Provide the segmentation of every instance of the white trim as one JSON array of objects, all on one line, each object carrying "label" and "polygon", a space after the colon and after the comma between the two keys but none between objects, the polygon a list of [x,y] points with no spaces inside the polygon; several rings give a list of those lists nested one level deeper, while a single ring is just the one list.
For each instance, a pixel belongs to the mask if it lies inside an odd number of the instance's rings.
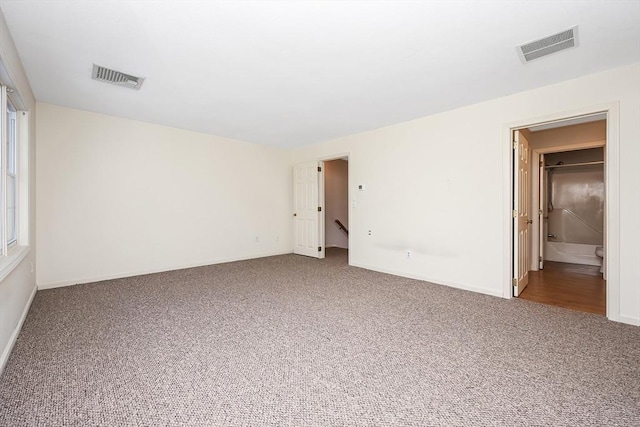
[{"label": "white trim", "polygon": [[8,123],[6,119],[6,111],[8,98],[7,87],[0,83],[0,134],[0,171],[6,171],[0,174],[0,282],[6,277],[24,257],[24,253],[20,259],[21,251],[29,247],[29,138],[28,128],[29,124],[29,113],[20,109],[16,105],[15,143],[16,169],[15,180],[16,184],[15,193],[15,226],[16,240],[8,243],[6,238],[8,226],[7,215],[7,153]]},{"label": "white trim", "polygon": [[594,114],[580,117],[574,119],[570,119],[553,122],[534,126],[528,128],[530,132],[535,133],[539,131],[554,129],[559,127],[574,126],[572,125],[591,123],[591,122],[605,120],[607,114],[603,113]]},{"label": "white trim", "polygon": [[0,85],[5,85],[15,90],[9,97],[12,101],[17,110],[26,110],[26,105],[21,96],[18,89],[15,84],[14,84],[9,72],[2,60],[0,58]]},{"label": "white trim", "polygon": [[507,299],[511,298],[511,279],[513,271],[511,211],[512,199],[512,166],[511,157],[512,153],[511,132],[515,129],[524,128],[534,125],[598,113],[607,113],[607,136],[605,149],[606,161],[605,169],[606,193],[606,235],[607,295],[607,317],[613,321],[621,321],[620,310],[620,272],[619,251],[620,238],[619,151],[619,101],[546,115],[541,117],[525,119],[505,124],[503,128],[503,244],[503,279],[502,296]]},{"label": "white trim", "polygon": [[31,116],[29,112],[21,110],[17,112],[17,123],[18,131],[16,144],[17,156],[17,165],[18,183],[16,191],[17,199],[16,204],[17,212],[16,221],[18,245],[23,246],[29,246],[30,241],[29,218],[30,206],[29,193],[30,189],[29,184],[29,124]]},{"label": "white trim", "polygon": [[7,108],[7,87],[0,84],[0,143],[0,240],[0,256],[8,255],[7,234],[7,211],[6,213],[7,200],[6,196],[7,192],[6,165],[6,157],[7,150],[6,148],[8,135]]},{"label": "white trim", "polygon": [[597,141],[586,142],[566,145],[538,148],[534,149],[534,153],[543,154],[555,153],[560,152],[582,150],[584,149],[606,147],[606,140],[599,140]]},{"label": "white trim", "polygon": [[[343,153],[326,156],[317,160],[322,164],[322,174],[320,183],[321,185],[321,203],[322,208],[321,225],[321,234],[323,245],[323,255],[324,255],[326,247],[342,247],[335,245],[325,246],[326,240],[326,232],[327,228],[326,223],[325,188],[326,190],[325,179],[325,162],[336,160],[343,160],[347,161],[347,186],[348,188],[347,201],[349,220],[350,224],[352,220],[351,185],[350,182],[351,178],[349,157],[351,153]],[[350,237],[347,237],[348,247],[343,249],[349,249],[351,246],[351,242]],[[348,265],[351,265],[351,250],[348,253]]]},{"label": "white trim", "polygon": [[153,270],[143,270],[132,272],[125,272],[112,275],[87,277],[76,279],[42,284],[38,283],[37,286],[39,290],[50,289],[75,285],[105,281],[143,275],[160,273],[179,270],[241,261],[281,255],[292,254],[292,249],[283,251],[268,252],[244,257],[232,258],[226,258],[218,259],[207,262],[170,267],[165,269]]},{"label": "white trim", "polygon": [[636,326],[640,326],[640,318],[633,317],[629,316],[620,315],[619,320],[619,322]]},{"label": "white trim", "polygon": [[325,161],[317,161],[320,169],[318,180],[318,205],[320,208],[320,214],[318,220],[318,244],[321,249],[319,256],[320,259],[324,259],[326,255],[325,245],[326,241],[326,230],[325,223],[326,217],[325,194]]},{"label": "white trim", "polygon": [[349,152],[341,152],[343,153],[339,153],[325,156],[318,158],[319,161],[325,161],[340,160],[344,160],[348,161],[350,154]]},{"label": "white trim", "polygon": [[457,283],[453,283],[450,281],[442,282],[413,274],[408,274],[405,272],[396,271],[391,269],[385,269],[378,266],[367,265],[367,264],[354,263],[352,266],[378,272],[421,281],[428,283],[446,287],[468,291],[496,297],[502,297],[501,292],[492,289],[488,289]]},{"label": "white trim", "polygon": [[14,246],[9,249],[9,253],[5,256],[0,256],[0,282],[2,282],[22,261],[30,252],[30,248],[27,246]]},{"label": "white trim", "polygon": [[607,282],[606,298],[607,308],[607,317],[614,321],[621,321],[620,312],[620,180],[619,137],[619,103],[617,102],[607,108],[607,143],[605,149],[605,197],[606,201],[605,210],[606,225],[605,232],[605,259]]},{"label": "white trim", "polygon": [[32,303],[38,289],[34,283],[33,289],[30,296],[28,301],[24,308],[21,316],[11,336],[0,357],[0,376],[4,369],[15,344],[23,325]]}]

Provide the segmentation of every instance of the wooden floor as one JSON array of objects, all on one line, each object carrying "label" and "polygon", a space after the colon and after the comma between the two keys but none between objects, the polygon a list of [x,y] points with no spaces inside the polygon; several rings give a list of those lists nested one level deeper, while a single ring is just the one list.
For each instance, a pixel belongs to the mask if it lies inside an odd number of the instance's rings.
[{"label": "wooden floor", "polygon": [[541,303],[558,306],[579,311],[606,315],[606,285],[598,266],[593,266],[545,261],[544,270],[529,272],[529,281],[527,286],[521,294],[520,298]]}]

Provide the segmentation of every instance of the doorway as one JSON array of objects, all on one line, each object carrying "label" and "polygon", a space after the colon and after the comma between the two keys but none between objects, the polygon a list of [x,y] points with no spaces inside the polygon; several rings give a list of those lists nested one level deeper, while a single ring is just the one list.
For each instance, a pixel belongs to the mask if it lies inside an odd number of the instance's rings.
[{"label": "doorway", "polygon": [[570,131],[573,136],[590,135],[587,145],[600,147],[584,148],[585,142],[572,146],[564,146],[563,151],[550,151],[558,148],[551,146],[538,151],[535,147],[536,135],[532,133],[533,158],[538,160],[539,173],[532,179],[534,209],[539,213],[533,232],[534,236],[529,284],[521,294],[521,298],[580,311],[606,315],[606,272],[604,236],[605,224],[604,210],[606,197],[604,181],[604,156],[606,140],[606,125],[605,120],[582,125],[576,125],[544,133],[559,135]]},{"label": "doorway", "polygon": [[324,192],[325,210],[324,220],[325,242],[326,250],[332,253],[347,253],[349,246],[349,214],[348,181],[348,158],[341,158],[339,159],[324,161]]},{"label": "doorway", "polygon": [[323,259],[328,256],[333,257],[337,256],[348,260],[349,234],[349,168],[348,155],[344,155],[295,165],[293,169],[293,201],[294,211],[293,216],[294,254]]},{"label": "doorway", "polygon": [[603,315],[607,314],[606,249],[608,200],[606,194],[607,113],[599,113],[537,125],[531,125],[513,129],[514,151],[512,168],[513,208],[512,237],[513,296],[542,303]]}]

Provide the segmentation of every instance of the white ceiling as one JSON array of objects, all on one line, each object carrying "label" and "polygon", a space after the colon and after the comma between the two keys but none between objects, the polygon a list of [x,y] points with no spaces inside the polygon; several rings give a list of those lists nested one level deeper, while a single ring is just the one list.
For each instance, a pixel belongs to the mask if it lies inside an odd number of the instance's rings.
[{"label": "white ceiling", "polygon": [[[275,146],[294,147],[385,126],[630,63],[640,61],[640,1],[316,1],[312,2],[276,1],[0,1],[1,7],[22,59],[37,100],[82,109]],[[515,46],[574,26],[579,25],[580,46],[522,65]],[[109,85],[90,79],[93,63],[147,78],[139,91]]]}]

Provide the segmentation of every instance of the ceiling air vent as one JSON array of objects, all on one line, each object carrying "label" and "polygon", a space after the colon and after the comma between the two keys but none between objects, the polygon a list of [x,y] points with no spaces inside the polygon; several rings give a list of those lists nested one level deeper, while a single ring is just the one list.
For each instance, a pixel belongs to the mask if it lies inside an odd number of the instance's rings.
[{"label": "ceiling air vent", "polygon": [[576,26],[569,29],[532,42],[527,43],[518,47],[517,50],[522,62],[526,63],[544,56],[566,49],[572,48],[578,46],[577,30],[577,26]]},{"label": "ceiling air vent", "polygon": [[133,89],[139,89],[145,78],[133,76],[117,71],[93,64],[92,78],[96,80],[101,81],[119,86],[126,87]]}]

